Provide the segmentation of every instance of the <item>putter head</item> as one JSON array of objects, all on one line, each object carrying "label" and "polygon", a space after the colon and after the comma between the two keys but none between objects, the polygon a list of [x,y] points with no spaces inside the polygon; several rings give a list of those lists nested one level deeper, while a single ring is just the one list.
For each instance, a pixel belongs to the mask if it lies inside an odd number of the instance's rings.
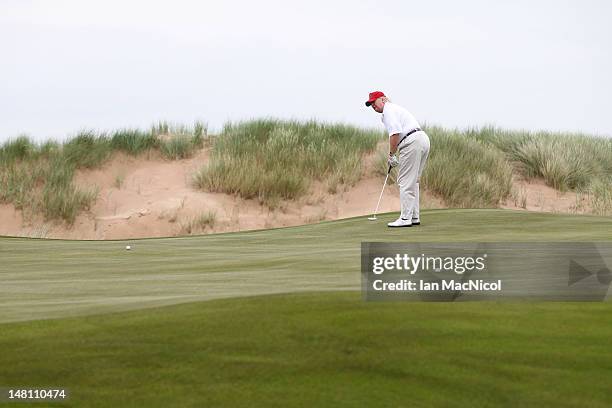
[{"label": "putter head", "polygon": [[377,220],[376,216],[372,216],[374,217],[369,217],[368,220],[372,221]]}]

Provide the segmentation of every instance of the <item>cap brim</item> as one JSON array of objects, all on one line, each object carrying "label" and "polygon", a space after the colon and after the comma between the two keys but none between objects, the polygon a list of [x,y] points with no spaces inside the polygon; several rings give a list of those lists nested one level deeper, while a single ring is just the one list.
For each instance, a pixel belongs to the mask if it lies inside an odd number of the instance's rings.
[{"label": "cap brim", "polygon": [[365,104],[368,108],[370,106],[372,105],[374,101],[366,101]]}]

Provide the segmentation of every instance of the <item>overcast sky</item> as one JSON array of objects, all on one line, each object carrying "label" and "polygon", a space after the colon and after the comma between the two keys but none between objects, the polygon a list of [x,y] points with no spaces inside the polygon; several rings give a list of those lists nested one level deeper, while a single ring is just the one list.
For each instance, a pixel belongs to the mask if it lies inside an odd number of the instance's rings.
[{"label": "overcast sky", "polygon": [[383,129],[378,114],[363,105],[369,91],[382,90],[423,122],[452,127],[480,126],[490,124],[511,128],[562,130],[612,135],[612,7],[608,1],[332,1],[146,1],[0,0],[0,142],[24,132],[37,140],[69,137],[80,129],[109,130],[126,127],[148,127],[158,119],[188,124],[201,119],[215,132],[227,121],[271,116],[275,117],[335,121]]}]

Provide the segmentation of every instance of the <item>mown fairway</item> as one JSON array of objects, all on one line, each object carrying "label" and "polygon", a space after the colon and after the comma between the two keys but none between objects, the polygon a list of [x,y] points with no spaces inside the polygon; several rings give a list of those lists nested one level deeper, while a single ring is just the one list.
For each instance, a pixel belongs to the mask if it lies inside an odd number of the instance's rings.
[{"label": "mown fairway", "polygon": [[384,224],[394,216],[382,215],[376,223],[359,218],[294,228],[187,238],[97,242],[0,239],[0,334],[0,387],[62,386],[72,391],[69,406],[496,406],[610,406],[612,310],[608,303],[364,303],[358,291],[361,241],[599,241],[612,239],[612,218],[542,214],[496,210],[436,210],[423,213],[424,226],[390,231]]}]

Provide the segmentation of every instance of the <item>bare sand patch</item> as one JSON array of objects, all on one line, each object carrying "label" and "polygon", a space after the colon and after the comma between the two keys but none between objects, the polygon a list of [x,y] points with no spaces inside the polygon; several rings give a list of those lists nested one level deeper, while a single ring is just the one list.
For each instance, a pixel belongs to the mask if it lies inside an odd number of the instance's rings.
[{"label": "bare sand patch", "polygon": [[551,187],[545,184],[544,180],[539,179],[533,180],[526,180],[519,176],[515,175],[513,182],[513,194],[506,202],[501,204],[499,208],[543,212],[574,214],[588,214],[591,210],[589,195],[576,192],[562,192]]}]

